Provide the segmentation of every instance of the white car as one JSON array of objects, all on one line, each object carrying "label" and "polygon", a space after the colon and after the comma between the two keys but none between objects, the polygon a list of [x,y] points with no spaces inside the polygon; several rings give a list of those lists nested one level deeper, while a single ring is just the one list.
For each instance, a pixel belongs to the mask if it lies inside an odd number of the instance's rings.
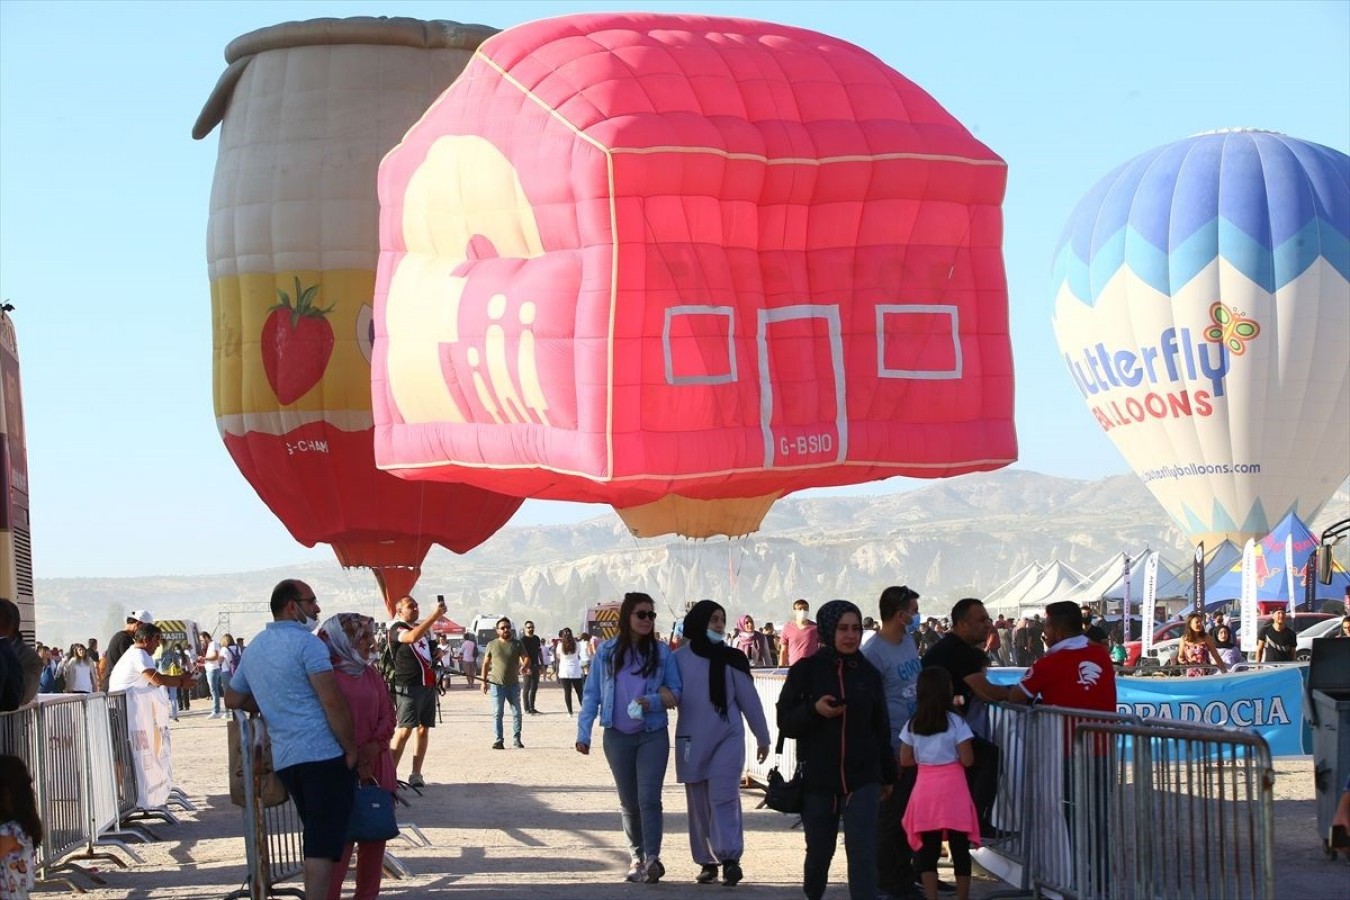
[{"label": "white car", "polygon": [[1296,653],[1295,658],[1300,661],[1311,659],[1312,641],[1317,638],[1333,636],[1337,634],[1342,621],[1340,617],[1333,617],[1324,621],[1314,624],[1298,635],[1296,642]]}]

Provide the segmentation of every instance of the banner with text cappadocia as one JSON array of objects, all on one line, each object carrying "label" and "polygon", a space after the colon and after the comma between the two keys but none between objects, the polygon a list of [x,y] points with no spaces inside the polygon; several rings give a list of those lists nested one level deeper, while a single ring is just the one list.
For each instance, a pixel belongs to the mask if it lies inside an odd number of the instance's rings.
[{"label": "banner with text cappadocia", "polygon": [[1064,363],[1093,416],[1173,518],[1195,542],[1259,538],[1291,511],[1308,521],[1350,472],[1350,355],[1344,351],[1350,328],[1350,158],[1337,150],[1269,132],[1230,131],[1200,135],[1148,151],[1105,177],[1079,202],[1060,240],[1054,262],[1054,327]]},{"label": "banner with text cappadocia", "polygon": [[[1147,719],[1171,720],[1177,724],[1237,727],[1257,734],[1265,739],[1273,756],[1301,755],[1307,752],[1303,711],[1303,665],[1287,665],[1258,671],[1190,678],[1144,677],[1121,677],[1117,679],[1117,709],[1119,713]],[[1003,685],[1016,684],[1022,677],[1026,669],[1004,667],[988,670],[991,683]]]}]

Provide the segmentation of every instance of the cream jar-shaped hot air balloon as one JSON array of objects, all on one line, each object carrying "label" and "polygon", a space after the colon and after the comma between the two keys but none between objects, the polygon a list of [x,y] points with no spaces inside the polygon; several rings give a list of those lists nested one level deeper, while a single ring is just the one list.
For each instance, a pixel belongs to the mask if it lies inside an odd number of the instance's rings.
[{"label": "cream jar-shaped hot air balloon", "polygon": [[291,22],[254,31],[231,42],[225,53],[229,64],[193,128],[199,140],[221,125],[208,231],[214,343],[214,397],[217,422],[230,454],[259,495],[304,545],[329,542],[344,565],[373,567],[391,602],[410,589],[422,559],[433,542],[463,553],[497,531],[521,501],[461,485],[408,483],[376,470],[373,455],[370,373],[372,296],[379,250],[376,170],[382,158],[464,68],[475,49],[495,28],[402,18],[349,18]]}]

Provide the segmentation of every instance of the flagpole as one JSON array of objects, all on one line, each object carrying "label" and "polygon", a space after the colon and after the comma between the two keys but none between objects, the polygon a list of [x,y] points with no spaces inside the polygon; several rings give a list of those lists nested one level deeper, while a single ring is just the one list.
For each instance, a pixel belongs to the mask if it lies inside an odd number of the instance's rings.
[{"label": "flagpole", "polygon": [[1196,547],[1193,563],[1193,580],[1194,612],[1203,615],[1205,603],[1205,553],[1203,540]]}]

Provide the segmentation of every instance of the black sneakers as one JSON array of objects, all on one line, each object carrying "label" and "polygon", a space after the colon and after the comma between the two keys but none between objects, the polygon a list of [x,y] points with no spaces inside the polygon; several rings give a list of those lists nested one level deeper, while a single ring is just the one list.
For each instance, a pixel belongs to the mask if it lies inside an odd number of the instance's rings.
[{"label": "black sneakers", "polygon": [[729,860],[724,863],[722,884],[726,886],[734,886],[742,880],[743,876],[743,872],[738,860]]},{"label": "black sneakers", "polygon": [[649,884],[656,884],[665,873],[665,869],[659,858],[653,858],[646,862],[644,881]]},{"label": "black sneakers", "polygon": [[499,740],[492,743],[492,749],[497,750],[504,750],[504,745],[503,741]]},{"label": "black sneakers", "polygon": [[717,880],[719,872],[717,864],[704,864],[699,874],[695,877],[695,881],[700,884],[710,884]]}]

